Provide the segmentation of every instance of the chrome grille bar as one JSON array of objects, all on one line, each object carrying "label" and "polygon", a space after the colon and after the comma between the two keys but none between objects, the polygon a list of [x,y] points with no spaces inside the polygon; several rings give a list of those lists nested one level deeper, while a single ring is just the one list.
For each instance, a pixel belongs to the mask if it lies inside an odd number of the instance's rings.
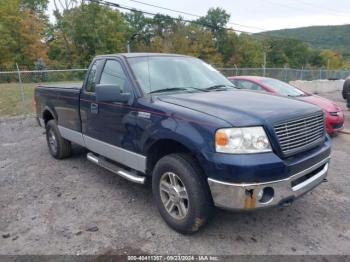
[{"label": "chrome grille bar", "polygon": [[300,132],[304,132],[304,130],[306,135],[307,133],[306,131],[312,132],[313,131],[309,129],[317,129],[319,130],[323,128],[323,123],[318,123],[312,126],[303,126],[300,128],[295,130],[294,128],[291,132],[288,128],[288,132],[285,131],[283,134],[279,133],[277,133],[280,137],[280,139],[287,137],[290,137],[295,134],[300,134]]},{"label": "chrome grille bar", "polygon": [[279,141],[280,147],[284,155],[289,155],[303,151],[315,146],[323,140],[325,132],[324,119],[323,113],[319,113],[313,114],[305,117],[293,120],[280,123],[275,125],[274,128],[277,137]]},{"label": "chrome grille bar", "polygon": [[[318,117],[312,120],[305,120],[308,122],[304,123],[306,122],[300,122],[292,125],[288,125],[288,129],[292,129],[300,126],[300,124],[304,124],[311,125],[315,123],[321,123],[319,122],[323,120],[323,117],[321,118],[322,117]],[[276,132],[280,132],[285,130],[287,126],[284,124],[283,126],[276,128],[275,127]]]}]

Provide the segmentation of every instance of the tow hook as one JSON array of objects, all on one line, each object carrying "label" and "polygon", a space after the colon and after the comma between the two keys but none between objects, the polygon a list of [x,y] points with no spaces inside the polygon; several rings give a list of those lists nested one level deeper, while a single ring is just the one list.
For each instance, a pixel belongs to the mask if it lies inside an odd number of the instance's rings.
[{"label": "tow hook", "polygon": [[326,178],[325,177],[322,181],[323,183],[328,182],[328,179]]}]

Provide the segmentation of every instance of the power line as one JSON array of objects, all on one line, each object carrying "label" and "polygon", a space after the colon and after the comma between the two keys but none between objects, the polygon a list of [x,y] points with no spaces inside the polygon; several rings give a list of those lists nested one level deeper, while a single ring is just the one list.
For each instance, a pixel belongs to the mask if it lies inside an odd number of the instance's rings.
[{"label": "power line", "polygon": [[[191,13],[165,7],[157,5],[151,4],[136,0],[129,0],[129,1],[137,3],[144,5],[153,7],[158,8],[160,9],[169,11],[186,15],[199,18],[204,16],[196,14]],[[268,31],[268,29],[260,28],[261,27],[256,27],[248,25],[241,24],[232,22],[227,23],[235,26],[239,26],[247,28],[256,29],[266,31]]]},{"label": "power line", "polygon": [[129,1],[145,5],[155,7],[161,9],[170,11],[183,14],[196,17],[201,17],[201,16],[178,10],[168,8],[156,5],[143,2],[135,0],[129,0]]},{"label": "power line", "polygon": [[[159,14],[130,7],[123,5],[123,6],[119,4],[104,0],[87,0],[94,3],[95,3],[117,8],[127,10],[133,12],[138,12],[149,15],[154,16],[159,15]],[[173,20],[177,21],[181,21],[200,25],[210,28],[215,29],[219,29],[226,30],[234,32],[249,34],[250,35],[254,33],[252,32],[223,27],[218,26],[214,26],[201,22],[193,20],[190,20],[182,18],[177,18],[167,15],[167,16]]]},{"label": "power line", "polygon": [[[154,16],[158,15],[162,15],[163,14],[155,13],[151,12],[133,8],[133,7],[122,5],[108,1],[104,0],[87,0],[94,3],[95,3],[126,10],[133,12],[138,12],[149,15]],[[191,23],[201,25],[209,28],[226,30],[234,32],[242,33],[250,35],[255,34],[252,32],[238,30],[230,28],[213,26],[202,22],[180,18],[177,18],[167,15],[166,16],[173,20],[183,22]],[[302,40],[295,38],[281,36],[273,35],[266,35],[262,33],[255,36],[256,38],[260,37],[261,38],[271,38],[283,40],[295,40],[306,43],[312,44],[316,44],[317,42],[306,40]]]}]

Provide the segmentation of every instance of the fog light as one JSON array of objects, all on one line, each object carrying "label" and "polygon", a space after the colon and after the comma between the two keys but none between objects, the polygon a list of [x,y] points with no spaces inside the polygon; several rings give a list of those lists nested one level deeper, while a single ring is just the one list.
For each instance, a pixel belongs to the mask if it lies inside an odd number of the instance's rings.
[{"label": "fog light", "polygon": [[264,190],[262,189],[258,192],[257,197],[258,201],[259,201],[263,198]]},{"label": "fog light", "polygon": [[266,204],[272,201],[274,196],[274,189],[271,187],[264,187],[264,188],[260,190],[257,196],[259,202],[263,204]]}]

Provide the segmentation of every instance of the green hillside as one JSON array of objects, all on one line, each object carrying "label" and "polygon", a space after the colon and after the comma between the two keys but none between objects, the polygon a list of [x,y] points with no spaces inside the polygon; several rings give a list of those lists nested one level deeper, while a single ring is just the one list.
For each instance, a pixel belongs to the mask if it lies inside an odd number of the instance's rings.
[{"label": "green hillside", "polygon": [[258,35],[272,36],[281,37],[285,37],[297,39],[307,43],[312,47],[319,49],[331,49],[339,52],[348,57],[350,56],[350,25],[341,25],[339,26],[316,26],[300,28],[278,30],[265,32],[257,34]]}]

